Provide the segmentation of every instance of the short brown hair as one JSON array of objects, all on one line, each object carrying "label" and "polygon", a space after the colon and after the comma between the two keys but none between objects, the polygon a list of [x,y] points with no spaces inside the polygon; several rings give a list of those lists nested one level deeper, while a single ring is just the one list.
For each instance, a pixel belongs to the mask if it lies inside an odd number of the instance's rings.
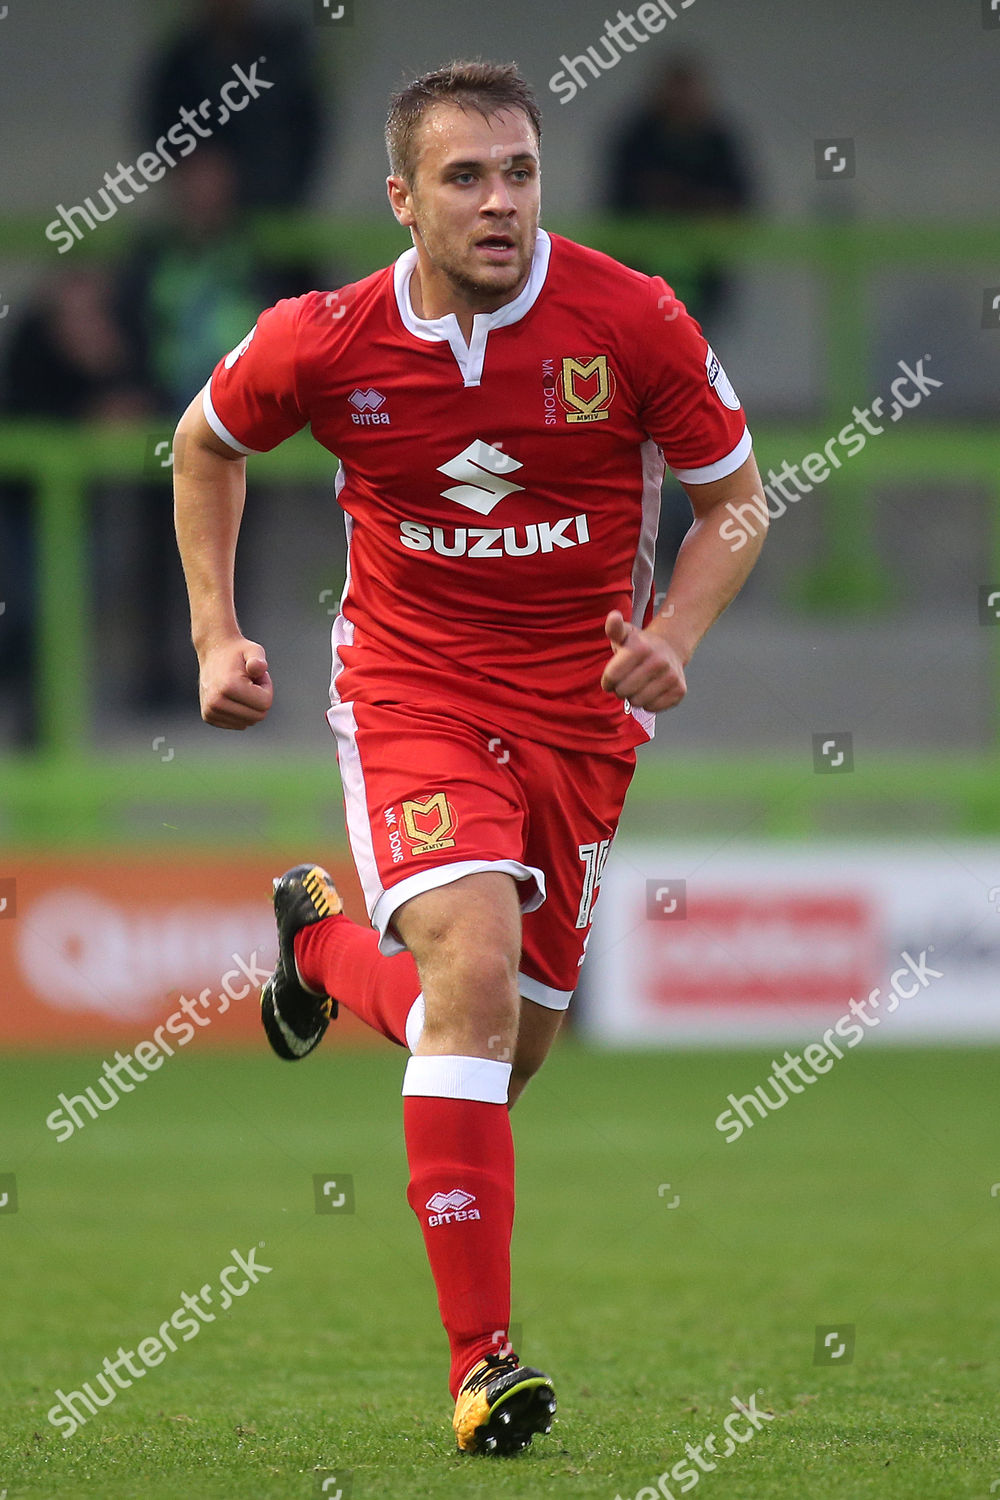
[{"label": "short brown hair", "polygon": [[418,128],[426,112],[436,103],[454,104],[464,109],[474,109],[487,118],[503,109],[520,109],[528,116],[539,142],[541,135],[541,113],[534,92],[514,63],[497,64],[478,61],[454,61],[444,67],[419,77],[391,98],[385,134],[391,172],[411,184],[416,164],[415,141]]}]

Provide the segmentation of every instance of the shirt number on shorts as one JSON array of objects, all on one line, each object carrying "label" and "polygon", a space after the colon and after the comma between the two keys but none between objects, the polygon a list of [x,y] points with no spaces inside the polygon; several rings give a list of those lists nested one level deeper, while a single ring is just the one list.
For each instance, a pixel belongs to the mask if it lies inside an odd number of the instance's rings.
[{"label": "shirt number on shorts", "polygon": [[575,925],[576,929],[584,929],[589,926],[598,889],[601,882],[611,843],[611,838],[578,846],[579,857],[584,866],[583,885],[579,909]]}]

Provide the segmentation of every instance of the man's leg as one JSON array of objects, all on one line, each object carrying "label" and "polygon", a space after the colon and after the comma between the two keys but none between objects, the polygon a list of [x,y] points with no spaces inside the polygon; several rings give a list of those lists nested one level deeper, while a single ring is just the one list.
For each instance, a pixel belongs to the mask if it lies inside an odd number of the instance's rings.
[{"label": "man's leg", "polygon": [[522,997],[519,1024],[508,1097],[510,1108],[520,1096],[529,1080],[541,1067],[567,1014],[566,1010],[553,1010]]},{"label": "man's leg", "polygon": [[408,710],[387,705],[340,703],[327,715],[337,741],[348,833],[375,932],[340,915],[306,925],[294,935],[294,959],[299,978],[307,990],[335,999],[388,1038],[413,1050],[419,1038],[424,1009],[420,975],[394,918],[407,902],[404,892],[391,899],[396,884],[416,881],[418,897],[434,895],[422,889],[425,876],[434,871],[423,829],[435,799],[425,800],[429,765],[435,768],[433,783],[448,787],[441,814],[441,851],[452,851],[446,858],[469,867],[466,872],[517,875],[525,904],[539,904],[544,896],[519,858],[527,810],[515,781],[488,750],[488,734],[445,715],[422,713],[416,721]]},{"label": "man's leg", "polygon": [[[320,994],[331,994],[349,1010],[387,1038],[416,1052],[422,1033],[425,1007],[416,965],[410,952],[387,956],[378,951],[378,933],[340,914],[301,929],[294,937],[294,952],[298,972],[306,986]],[[522,998],[515,1048],[501,1051],[494,1032],[486,1038],[495,1041],[490,1055],[513,1065],[507,1102],[511,1107],[544,1060],[566,1015]]]},{"label": "man's leg", "polygon": [[378,951],[379,934],[352,921],[346,914],[342,913],[301,929],[294,938],[295,965],[304,984],[319,994],[329,995],[385,1037],[401,1046],[407,1045],[407,1022],[420,993],[420,982],[412,955],[408,952],[387,956]]},{"label": "man's leg", "polygon": [[301,864],[275,880],[273,897],[278,933],[278,961],[261,994],[261,1020],[273,1051],[287,1060],[299,1060],[315,1050],[341,1002],[385,1037],[402,1045],[413,1044],[423,1023],[423,1001],[413,957],[406,952],[387,957],[379,952],[377,934],[357,926],[343,913],[341,899],[328,873],[318,865]]},{"label": "man's leg", "polygon": [[[462,1451],[510,1453],[550,1429],[556,1401],[548,1377],[513,1358],[507,1339],[510,1304],[509,1250],[513,1216],[514,1168],[507,1097],[518,1033],[521,912],[531,912],[545,900],[544,876],[521,859],[529,808],[516,776],[489,752],[489,734],[448,714],[413,713],[393,706],[340,703],[327,715],[336,737],[349,837],[377,940],[344,921],[324,922],[341,906],[334,893],[327,912],[315,906],[317,939],[288,940],[285,968],[302,966],[307,1010],[321,1008],[331,998],[342,1002],[398,1041],[404,1028],[411,1055],[404,1081],[404,1121],[411,1176],[409,1199],[420,1221],[452,1352],[450,1385],[457,1398],[453,1425]],[[393,974],[394,998],[388,994],[388,971],[402,949],[406,954]]]},{"label": "man's leg", "polygon": [[424,996],[425,1016],[422,1033],[404,1079],[404,1124],[411,1176],[408,1198],[421,1224],[451,1351],[450,1388],[454,1397],[470,1368],[505,1342],[510,1313],[510,1242],[514,1208],[514,1159],[507,1104],[519,1015],[517,977],[520,948],[520,909],[516,884],[510,876],[486,870],[410,898],[394,915],[396,931],[414,956]]}]

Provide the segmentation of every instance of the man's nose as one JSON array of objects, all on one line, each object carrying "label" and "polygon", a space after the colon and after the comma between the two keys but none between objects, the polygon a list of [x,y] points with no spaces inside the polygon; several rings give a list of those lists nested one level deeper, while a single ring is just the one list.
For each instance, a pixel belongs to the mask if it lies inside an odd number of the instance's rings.
[{"label": "man's nose", "polygon": [[514,211],[514,202],[505,179],[499,175],[489,181],[489,189],[483,205],[483,211],[508,214]]}]

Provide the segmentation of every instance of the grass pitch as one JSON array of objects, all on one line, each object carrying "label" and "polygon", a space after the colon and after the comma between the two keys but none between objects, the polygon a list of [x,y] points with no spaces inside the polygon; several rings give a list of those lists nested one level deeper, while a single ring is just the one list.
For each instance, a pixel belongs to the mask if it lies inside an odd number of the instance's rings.
[{"label": "grass pitch", "polygon": [[[337,1053],[335,1026],[318,1056],[294,1067],[260,1056],[179,1056],[62,1144],[44,1124],[59,1092],[77,1093],[96,1079],[100,1060],[86,1054],[0,1062],[0,1189],[16,1174],[17,1212],[0,1211],[0,1495],[65,1500],[296,1500],[381,1497],[635,1497],[659,1478],[676,1496],[696,1486],[668,1472],[722,1423],[734,1396],[774,1415],[753,1438],[698,1476],[703,1500],[985,1497],[1000,1486],[997,1428],[1000,1205],[996,1051],[861,1051],[729,1146],[712,1125],[729,1091],[746,1092],[767,1075],[769,1053],[595,1054],[569,1042],[553,1056],[513,1114],[520,1170],[513,1295],[523,1357],[552,1373],[561,1403],[555,1432],[512,1461],[462,1458],[452,1448],[445,1345],[416,1222],[407,1207],[399,1093],[402,1052]],[[207,1283],[216,1317],[165,1357],[70,1437],[46,1420],[57,1390],[76,1391],[121,1347],[132,1351]],[[253,1247],[267,1271],[223,1312],[218,1301],[218,1273]],[[325,1180],[353,1179],[354,1212],[317,1213],[314,1177]],[[814,1364],[817,1326],[848,1330],[856,1339],[835,1364]]]}]

